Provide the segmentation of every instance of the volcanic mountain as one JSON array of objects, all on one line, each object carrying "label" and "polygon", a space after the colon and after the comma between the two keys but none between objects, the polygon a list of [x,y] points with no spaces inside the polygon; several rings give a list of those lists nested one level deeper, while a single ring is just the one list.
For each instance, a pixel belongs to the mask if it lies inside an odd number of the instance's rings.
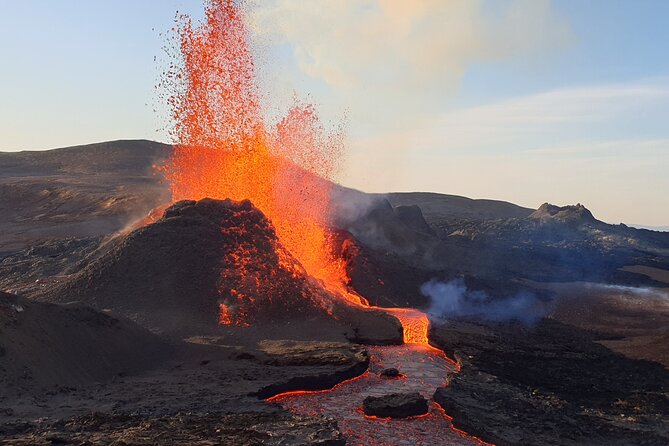
[{"label": "volcanic mountain", "polygon": [[544,203],[534,212],[528,218],[536,219],[545,222],[553,221],[577,224],[594,223],[597,221],[591,212],[586,207],[579,203],[576,205],[560,207],[549,203]]},{"label": "volcanic mountain", "polygon": [[[312,341],[327,342],[326,352],[333,342],[401,343],[401,326],[387,314],[346,305],[305,272],[278,239],[271,223],[251,203],[209,200],[179,202],[165,209],[170,193],[151,167],[169,155],[172,147],[146,141],[119,141],[50,151],[0,154],[0,287],[30,299],[5,295],[0,306],[0,362],[7,386],[25,393],[2,401],[0,431],[27,439],[20,444],[41,444],[34,438],[54,438],[53,429],[80,436],[83,425],[92,436],[102,429],[126,440],[130,430],[138,436],[153,426],[161,432],[191,428],[210,439],[220,434],[208,428],[221,421],[221,413],[266,409],[250,394],[266,387],[285,391],[323,387],[350,377],[362,364],[273,366],[260,348],[270,340],[312,351]],[[429,193],[368,194],[333,185],[331,225],[351,281],[347,285],[379,306],[428,308],[429,300],[419,292],[424,282],[464,277],[467,288],[502,298],[522,287],[556,294],[557,309],[532,328],[520,324],[451,318],[444,326],[434,321],[428,339],[462,363],[460,373],[434,396],[460,428],[499,444],[546,444],[549,436],[563,444],[666,444],[667,372],[667,330],[666,287],[669,282],[669,234],[601,223],[584,206],[564,207],[545,205],[536,211],[509,203]],[[163,367],[151,354],[163,351],[157,338],[174,344],[176,338],[189,340]],[[284,412],[263,415],[264,419],[285,423],[287,435],[293,436],[303,419],[287,418]],[[69,388],[41,391],[50,384],[76,385],[95,379],[107,384],[89,384],[65,396]],[[206,428],[182,413],[208,413]],[[95,410],[114,414],[84,419],[67,418]],[[258,418],[251,414],[244,432],[257,432]],[[41,417],[50,417],[60,425],[25,424]],[[228,422],[230,435],[240,437],[238,418]],[[156,336],[127,321],[123,316],[166,336]],[[596,280],[603,285],[554,282]],[[151,361],[161,369],[142,372]],[[227,318],[244,326],[219,324]],[[275,423],[267,430],[278,436]],[[250,292],[256,300],[240,299]],[[318,421],[313,429],[328,427]]]},{"label": "volcanic mountain", "polygon": [[[198,201],[181,201],[166,209],[163,216],[155,222],[108,241],[82,261],[78,271],[51,287],[38,298],[55,302],[81,301],[99,309],[109,309],[153,329],[164,332],[181,332],[214,327],[219,323],[245,326],[257,322],[280,321],[294,318],[305,319],[332,316],[354,326],[353,332],[364,337],[364,330],[353,321],[368,321],[391,342],[401,340],[401,328],[393,318],[372,309],[352,307],[323,288],[320,283],[308,276],[297,260],[281,245],[269,220],[248,201],[202,199]],[[363,311],[366,317],[355,317]]]}]

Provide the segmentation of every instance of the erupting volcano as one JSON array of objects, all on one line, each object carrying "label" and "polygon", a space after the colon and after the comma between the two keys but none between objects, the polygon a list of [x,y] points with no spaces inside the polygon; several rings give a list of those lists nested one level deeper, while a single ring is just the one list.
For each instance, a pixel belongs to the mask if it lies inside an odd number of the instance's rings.
[{"label": "erupting volcano", "polygon": [[[232,0],[209,0],[203,23],[196,27],[188,16],[179,16],[177,30],[181,58],[166,74],[166,79],[173,88],[170,100],[174,122],[173,135],[178,143],[165,169],[165,176],[170,182],[173,201],[211,199],[249,200],[271,221],[279,241],[293,256],[277,253],[282,265],[293,271],[303,270],[336,298],[354,307],[370,307],[367,300],[349,288],[345,260],[334,249],[333,234],[328,228],[330,188],[342,154],[342,130],[331,133],[325,132],[313,105],[297,102],[276,125],[270,125],[263,118],[253,59],[241,11]],[[380,358],[394,366],[411,369],[408,384],[399,387],[417,389],[429,398],[436,387],[444,383],[446,372],[452,367],[443,353],[428,346],[428,316],[415,309],[393,308],[385,310],[401,321],[405,346],[386,350],[376,347],[374,364],[380,364]],[[252,247],[241,244],[231,257],[226,269],[244,277],[252,284],[244,289],[223,290],[219,321],[223,324],[247,325],[256,299],[253,283],[260,283],[257,274],[264,272]],[[350,404],[351,399],[362,394],[373,395],[376,388],[385,389],[369,372],[354,385],[342,385],[328,396],[328,406],[352,411],[368,423],[373,418],[362,418]],[[298,412],[323,412],[318,403],[305,401],[287,406]],[[344,428],[350,435],[361,426],[345,424]],[[415,428],[435,436],[434,429]],[[433,409],[428,418],[441,418]],[[427,440],[419,435],[421,445]]]},{"label": "erupting volcano", "polygon": [[[312,104],[296,103],[276,125],[268,125],[263,119],[251,52],[248,46],[246,29],[239,9],[232,1],[214,0],[207,4],[205,21],[196,29],[186,15],[179,18],[179,46],[182,57],[166,75],[167,82],[175,88],[170,100],[174,122],[173,134],[178,144],[164,171],[171,185],[172,200],[211,198],[241,200],[248,199],[270,219],[280,241],[311,276],[322,281],[327,288],[357,305],[366,305],[366,300],[346,290],[345,263],[332,250],[332,236],[326,227],[330,187],[329,179],[335,174],[342,148],[342,135],[338,132],[328,134],[324,130]],[[222,322],[244,324],[243,316],[236,311],[250,297],[234,293],[221,306]],[[238,267],[246,269],[245,261],[240,258]]]},{"label": "erupting volcano", "polygon": [[[535,70],[513,70],[537,54],[542,64],[550,49],[570,52],[590,37],[580,24],[616,20],[594,8],[586,19],[578,8],[552,7],[551,2],[204,0],[190,3],[188,14],[178,13],[169,27],[154,110],[164,121],[156,134],[137,99],[152,70],[140,64],[152,47],[150,29],[174,14],[169,2],[120,9],[110,2],[6,2],[8,66],[2,73],[17,93],[7,97],[10,120],[0,149],[0,445],[264,445],[669,446],[669,233],[608,223],[597,217],[662,224],[662,137],[645,123],[666,111],[659,100],[669,98],[655,61],[663,52],[626,50],[649,77],[599,85],[563,85],[565,76],[545,78],[545,92],[516,85],[536,86]],[[586,125],[610,106],[622,112],[628,106],[645,125]],[[77,140],[123,134],[154,135],[167,142],[127,139],[43,150]],[[557,191],[597,208],[544,202],[537,210],[498,198],[538,204]],[[53,19],[68,30],[67,39],[44,39]],[[648,40],[660,14],[655,4],[651,23],[632,20]],[[45,61],[72,82],[59,82],[58,75],[35,79]],[[628,36],[633,29],[622,19],[610,37]],[[615,161],[624,160],[636,170],[622,180]],[[46,95],[58,84],[58,117]],[[449,189],[498,197],[470,198],[446,193]],[[107,100],[104,114],[83,96]],[[332,107],[347,107],[340,121],[330,119]],[[357,149],[345,167],[349,124],[351,146]],[[193,3],[203,3],[202,17],[191,18]],[[641,150],[623,152],[620,140]],[[618,112],[611,124],[630,120]],[[635,18],[653,2],[634,8]],[[57,69],[84,64],[88,70]],[[488,85],[494,77],[513,81]]]},{"label": "erupting volcano", "polygon": [[[263,118],[252,53],[249,47],[247,32],[240,8],[231,0],[211,0],[206,5],[204,22],[196,27],[186,15],[179,16],[177,25],[180,58],[165,75],[166,84],[173,88],[169,100],[173,116],[173,136],[178,143],[171,158],[164,168],[171,187],[173,201],[207,198],[241,200],[248,199],[270,219],[281,243],[300,262],[290,268],[304,268],[309,275],[319,280],[328,291],[354,305],[369,306],[367,299],[349,289],[345,260],[334,250],[333,235],[327,227],[331,185],[342,155],[343,143],[341,130],[328,133],[321,124],[314,105],[297,102],[276,125],[267,124]],[[427,318],[416,311],[398,309],[391,312],[404,324],[405,342],[427,344]],[[254,297],[232,289],[229,296],[221,305],[221,323],[243,325],[245,311],[241,311]],[[235,267],[252,276],[253,265],[248,252],[238,252]]]}]

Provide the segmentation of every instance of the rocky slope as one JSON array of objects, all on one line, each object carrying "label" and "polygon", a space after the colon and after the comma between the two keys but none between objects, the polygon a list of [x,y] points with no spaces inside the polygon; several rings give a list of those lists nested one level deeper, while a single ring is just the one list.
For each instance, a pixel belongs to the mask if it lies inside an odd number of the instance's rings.
[{"label": "rocky slope", "polygon": [[152,368],[170,354],[170,346],[146,330],[127,320],[119,319],[80,305],[59,305],[37,302],[6,293],[0,292],[0,386],[2,396],[28,394],[40,389],[59,387],[76,386],[97,381],[104,381],[120,375],[137,373]]},{"label": "rocky slope", "polygon": [[625,358],[594,342],[596,336],[553,321],[546,320],[531,329],[518,325],[481,324],[475,321],[461,321],[433,327],[432,341],[462,362],[461,372],[451,377],[448,386],[436,390],[435,399],[453,418],[456,426],[500,446],[515,445],[663,445],[669,443],[669,371],[656,363]]}]

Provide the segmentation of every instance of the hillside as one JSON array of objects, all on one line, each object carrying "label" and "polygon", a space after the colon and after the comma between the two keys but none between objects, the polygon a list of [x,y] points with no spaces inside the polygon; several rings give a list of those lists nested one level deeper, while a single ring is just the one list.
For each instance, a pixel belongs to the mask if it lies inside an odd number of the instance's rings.
[{"label": "hillside", "polygon": [[[583,205],[562,207],[545,203],[537,211],[501,201],[476,199],[436,193],[407,193],[369,194],[336,185],[331,199],[333,207],[332,225],[351,234],[359,244],[367,264],[366,271],[380,270],[381,280],[396,281],[403,295],[416,294],[417,287],[431,276],[451,277],[464,274],[486,281],[525,279],[543,281],[604,280],[625,284],[654,283],[643,275],[619,271],[623,266],[636,265],[663,268],[669,267],[669,234],[601,223]],[[170,146],[149,141],[122,140],[60,149],[0,154],[0,226],[4,235],[0,238],[0,287],[22,291],[44,286],[44,279],[67,273],[67,269],[90,253],[107,237],[143,218],[153,209],[169,202],[168,188],[153,167],[168,157]],[[376,299],[386,297],[395,302],[400,295],[390,296],[368,284],[358,283]],[[352,272],[352,276],[360,277],[361,273]]]},{"label": "hillside", "polygon": [[0,153],[0,226],[4,235],[0,238],[0,254],[19,250],[44,240],[103,236],[119,230],[132,221],[144,216],[148,211],[168,199],[166,185],[161,183],[160,178],[154,175],[153,165],[162,161],[169,154],[170,146],[149,141],[114,141],[104,143],[42,151],[10,152]]},{"label": "hillside", "polygon": [[[322,314],[323,289],[276,257],[281,248],[268,220],[249,203],[209,200],[179,202],[168,209],[168,188],[152,168],[169,154],[170,146],[144,141],[119,141],[46,151],[0,154],[0,289],[14,294],[0,294],[0,377],[20,393],[2,401],[0,430],[21,444],[88,443],[97,436],[133,441],[166,429],[186,442],[212,438],[225,431],[235,438],[259,438],[283,428],[291,438],[309,438],[316,431],[343,443],[333,421],[320,418],[299,418],[257,399],[260,392],[326,388],[362,372],[371,360],[365,355],[341,362],[339,352],[360,349],[343,342],[395,344],[403,338],[398,322],[387,316],[327,305],[335,318]],[[527,437],[546,444],[557,428],[575,444],[633,444],[666,444],[666,395],[669,361],[666,292],[669,263],[669,234],[603,223],[583,205],[558,206],[547,202],[536,211],[504,202],[430,193],[369,194],[335,185],[331,197],[331,227],[350,279],[349,286],[378,306],[423,308],[431,317],[429,340],[460,362],[461,371],[433,396],[454,417],[455,426],[501,444],[528,444]],[[236,308],[256,323],[249,326],[219,325],[218,320]],[[161,340],[176,346],[165,362],[151,355],[163,352]],[[253,295],[247,307],[234,301],[236,293]]]}]

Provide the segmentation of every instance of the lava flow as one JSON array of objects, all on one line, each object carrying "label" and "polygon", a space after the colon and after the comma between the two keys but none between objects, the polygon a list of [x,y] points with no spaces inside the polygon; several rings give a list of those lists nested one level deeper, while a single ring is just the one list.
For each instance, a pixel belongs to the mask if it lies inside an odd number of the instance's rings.
[{"label": "lava flow", "polygon": [[[283,255],[275,248],[276,254],[287,270],[302,269],[309,276],[316,279],[332,296],[354,306],[369,307],[368,300],[349,289],[345,260],[334,253],[332,235],[327,226],[331,180],[336,172],[342,149],[341,131],[325,132],[312,105],[297,102],[276,125],[267,125],[262,114],[253,60],[241,11],[234,0],[206,0],[204,21],[196,27],[185,14],[177,18],[177,59],[164,76],[163,85],[168,91],[174,126],[171,134],[177,142],[172,156],[163,169],[171,188],[173,201],[204,198],[250,200],[271,221],[280,243],[293,257]],[[428,415],[414,419],[387,423],[362,415],[358,410],[364,395],[384,394],[394,390],[417,390],[429,398],[438,386],[444,385],[446,373],[457,367],[441,352],[428,344],[428,317],[417,309],[383,309],[399,319],[403,327],[405,345],[396,347],[371,347],[372,365],[367,373],[330,391],[317,393],[295,392],[275,399],[296,412],[334,415],[349,438],[357,438],[364,444],[389,444],[399,434],[413,444],[433,444],[436,437],[444,444],[471,444],[474,440],[455,432],[446,418],[434,407]],[[224,290],[218,320],[223,324],[247,325],[249,310],[255,300],[253,282],[247,290]],[[251,249],[233,252],[227,269],[256,283],[260,268]],[[385,365],[399,368],[408,378],[401,380],[381,380],[375,373]]]},{"label": "lava flow", "polygon": [[[400,444],[423,445],[483,445],[487,444],[452,427],[451,420],[436,403],[431,403],[429,414],[405,419],[381,419],[364,415],[361,409],[362,400],[368,396],[383,396],[391,393],[418,392],[429,399],[436,388],[445,384],[446,373],[455,369],[442,352],[429,346],[405,344],[401,346],[369,347],[371,360],[369,370],[361,376],[342,383],[327,391],[301,392],[288,392],[268,399],[298,414],[314,416],[319,415],[337,419],[339,427],[346,436],[349,444],[370,445],[393,445]],[[398,368],[405,376],[400,379],[384,379],[379,376],[379,372],[388,367]]]}]

